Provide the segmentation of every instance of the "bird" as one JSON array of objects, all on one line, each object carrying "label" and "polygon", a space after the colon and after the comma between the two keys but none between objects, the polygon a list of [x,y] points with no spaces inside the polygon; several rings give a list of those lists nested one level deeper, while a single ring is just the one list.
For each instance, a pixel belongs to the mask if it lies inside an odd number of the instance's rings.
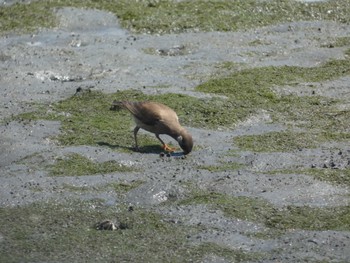
[{"label": "bird", "polygon": [[193,140],[191,135],[179,122],[178,116],[174,110],[167,106],[161,103],[149,101],[113,101],[111,108],[111,110],[115,110],[119,108],[127,109],[132,115],[136,124],[136,125],[133,131],[135,142],[135,148],[138,150],[137,134],[140,128],[155,134],[156,138],[161,142],[164,150],[170,152],[174,152],[176,149],[169,146],[158,136],[164,134],[168,135],[177,141],[182,150],[185,155],[189,154],[192,150],[193,146]]}]

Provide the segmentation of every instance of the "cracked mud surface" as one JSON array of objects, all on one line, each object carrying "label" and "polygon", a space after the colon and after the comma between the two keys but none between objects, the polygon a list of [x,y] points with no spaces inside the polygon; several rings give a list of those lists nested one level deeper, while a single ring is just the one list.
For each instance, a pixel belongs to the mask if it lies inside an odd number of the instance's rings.
[{"label": "cracked mud surface", "polygon": [[[314,167],[321,169],[350,169],[350,143],[325,143],[314,149],[302,149],[298,151],[273,153],[244,151],[235,146],[235,137],[243,135],[257,135],[285,129],[282,124],[271,123],[268,113],[262,112],[228,129],[210,130],[188,127],[195,141],[196,148],[187,158],[163,157],[153,153],[122,152],[108,147],[94,146],[76,146],[64,147],[57,144],[51,137],[60,133],[60,123],[46,120],[32,121],[7,121],[0,124],[0,207],[16,207],[49,200],[59,203],[71,198],[84,200],[101,199],[106,206],[117,206],[120,202],[135,207],[141,207],[159,213],[176,224],[188,226],[205,226],[205,230],[188,239],[194,244],[209,242],[250,253],[257,252],[266,254],[255,262],[350,262],[350,232],[333,230],[317,231],[292,228],[278,237],[258,238],[251,234],[270,231],[263,223],[229,217],[219,210],[214,210],[205,204],[173,205],[161,205],[169,201],[180,202],[189,192],[186,183],[192,183],[197,189],[238,197],[256,198],[269,202],[277,209],[289,206],[309,206],[313,208],[325,208],[349,205],[349,189],[347,185],[332,184],[309,175],[282,171]],[[97,90],[107,93],[113,93],[119,90],[137,89],[147,94],[178,93],[204,98],[211,95],[195,91],[196,86],[218,73],[217,64],[226,61],[245,64],[250,68],[270,65],[277,66],[286,65],[307,67],[316,66],[330,59],[344,59],[344,48],[322,48],[330,39],[350,34],[349,25],[341,25],[331,22],[295,22],[240,32],[221,33],[217,32],[162,35],[133,35],[119,27],[118,20],[112,14],[99,11],[65,8],[57,11],[61,22],[59,28],[43,30],[34,35],[7,36],[0,39],[1,106],[0,111],[3,120],[8,120],[11,116],[31,110],[36,103],[50,104],[73,96],[77,88]],[[70,153],[77,153],[97,162],[115,161],[136,169],[132,172],[89,175],[51,177],[43,167]],[[311,91],[302,84],[292,88],[282,87],[278,92],[303,96],[309,91],[333,98],[350,98],[350,75],[338,79],[321,83],[314,83]],[[110,189],[98,189],[113,182],[131,183],[138,180],[144,183],[120,196]],[[222,161],[243,164],[241,168],[216,171],[197,168],[201,166],[219,165]],[[201,262],[230,262],[227,258],[212,254],[205,255]],[[85,187],[89,191],[77,191],[66,186]],[[0,232],[0,243],[7,238]],[[261,43],[256,45],[249,44],[257,40]],[[344,108],[348,110],[350,105],[343,104]],[[233,150],[235,155],[227,154]],[[267,172],[281,170],[272,174]]]}]

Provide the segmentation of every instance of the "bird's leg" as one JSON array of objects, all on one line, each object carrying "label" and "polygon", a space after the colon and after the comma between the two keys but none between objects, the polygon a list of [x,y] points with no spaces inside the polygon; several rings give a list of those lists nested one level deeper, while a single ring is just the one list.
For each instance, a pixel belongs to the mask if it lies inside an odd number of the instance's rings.
[{"label": "bird's leg", "polygon": [[176,151],[176,148],[174,147],[170,147],[169,145],[165,144],[164,143],[163,148],[164,150],[168,152],[172,152]]},{"label": "bird's leg", "polygon": [[177,149],[175,148],[173,148],[166,144],[164,142],[159,136],[160,135],[156,134],[157,139],[162,143],[162,146],[164,150],[169,152],[173,152]]},{"label": "bird's leg", "polygon": [[135,146],[135,150],[139,151],[137,150],[139,150],[137,139],[137,134],[140,128],[140,127],[137,126],[135,127],[133,133],[134,131]]}]

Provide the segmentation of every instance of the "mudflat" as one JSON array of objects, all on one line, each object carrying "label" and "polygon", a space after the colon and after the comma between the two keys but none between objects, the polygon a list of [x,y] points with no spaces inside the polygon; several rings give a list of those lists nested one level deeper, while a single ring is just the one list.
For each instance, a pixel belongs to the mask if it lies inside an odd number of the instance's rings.
[{"label": "mudflat", "polygon": [[[121,26],[117,17],[112,13],[95,9],[60,7],[55,10],[56,26],[22,34],[6,33],[0,39],[0,179],[0,218],[4,225],[0,231],[0,262],[233,262],[350,262],[350,211],[349,207],[350,147],[349,139],[350,129],[350,27],[345,23],[324,20],[310,21],[293,21],[248,29],[225,32],[189,32],[154,34],[133,32]],[[195,146],[191,154],[184,156],[179,152],[164,154],[153,134],[143,132],[140,138],[141,151],[133,150],[132,120],[127,112],[109,110],[114,99],[161,101],[175,109],[181,121],[194,137]],[[95,225],[109,219],[117,229],[100,231]],[[178,146],[170,137],[162,136],[166,142]]]}]

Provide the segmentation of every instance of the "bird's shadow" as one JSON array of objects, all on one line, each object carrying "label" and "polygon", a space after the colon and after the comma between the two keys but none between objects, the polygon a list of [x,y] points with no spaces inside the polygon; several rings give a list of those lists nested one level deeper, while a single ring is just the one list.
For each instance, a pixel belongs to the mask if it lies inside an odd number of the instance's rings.
[{"label": "bird's shadow", "polygon": [[[105,146],[110,148],[111,149],[122,149],[134,152],[150,154],[158,154],[164,153],[164,151],[159,144],[149,145],[140,147],[137,149],[134,147],[129,147],[118,145],[112,144],[105,142],[98,142],[96,143],[100,146]],[[184,155],[183,152],[173,152],[169,154],[172,156],[180,156]]]}]

